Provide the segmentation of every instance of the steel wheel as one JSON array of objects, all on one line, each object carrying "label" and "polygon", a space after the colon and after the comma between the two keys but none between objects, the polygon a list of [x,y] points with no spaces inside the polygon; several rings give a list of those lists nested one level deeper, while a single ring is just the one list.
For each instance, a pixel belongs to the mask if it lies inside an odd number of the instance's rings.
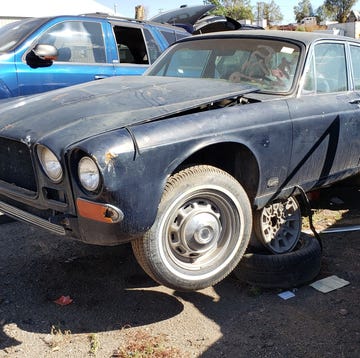
[{"label": "steel wheel", "polygon": [[239,261],[245,250],[249,240],[251,229],[251,211],[249,202],[245,192],[237,181],[226,173],[216,168],[205,166],[198,166],[189,168],[174,175],[168,182],[159,209],[158,216],[153,226],[146,236],[133,242],[134,253],[141,265],[148,274],[160,283],[179,290],[197,290],[214,284],[229,274]]},{"label": "steel wheel", "polygon": [[274,254],[279,254],[289,252],[296,246],[300,237],[301,229],[301,213],[299,205],[297,201],[294,197],[290,197],[285,201],[273,203],[256,212],[254,216],[254,232],[257,240]]}]

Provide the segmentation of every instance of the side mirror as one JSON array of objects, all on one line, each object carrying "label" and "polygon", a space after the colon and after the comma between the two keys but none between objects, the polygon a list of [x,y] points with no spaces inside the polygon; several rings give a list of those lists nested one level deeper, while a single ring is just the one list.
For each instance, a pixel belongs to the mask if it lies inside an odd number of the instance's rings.
[{"label": "side mirror", "polygon": [[37,44],[32,51],[33,51],[36,56],[43,60],[48,60],[52,61],[56,60],[58,55],[58,51],[56,47],[52,45],[42,44]]},{"label": "side mirror", "polygon": [[51,45],[43,44],[37,44],[26,56],[26,61],[28,65],[32,68],[44,67],[48,67],[52,65],[54,60],[56,60],[58,55],[58,51],[56,47]]}]

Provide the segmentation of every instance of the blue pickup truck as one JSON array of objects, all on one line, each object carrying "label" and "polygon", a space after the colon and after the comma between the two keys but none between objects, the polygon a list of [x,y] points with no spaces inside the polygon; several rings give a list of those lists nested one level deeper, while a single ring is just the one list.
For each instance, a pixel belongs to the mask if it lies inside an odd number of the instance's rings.
[{"label": "blue pickup truck", "polygon": [[1,27],[0,44],[0,99],[26,95],[47,91],[80,83],[120,75],[141,75],[153,61],[171,44],[178,40],[191,34],[182,28],[166,24],[115,17],[111,17],[105,14],[89,14],[77,16],[62,16],[43,18],[30,18],[14,22]]}]

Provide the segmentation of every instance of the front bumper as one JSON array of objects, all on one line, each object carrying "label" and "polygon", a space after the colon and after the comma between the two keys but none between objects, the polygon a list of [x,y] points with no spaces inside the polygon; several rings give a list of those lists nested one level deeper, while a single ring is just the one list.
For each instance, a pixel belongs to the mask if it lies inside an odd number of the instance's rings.
[{"label": "front bumper", "polygon": [[142,233],[130,233],[123,225],[122,220],[113,220],[113,218],[106,209],[116,209],[119,214],[123,218],[122,212],[118,209],[111,205],[105,204],[101,204],[86,201],[94,206],[103,208],[103,211],[98,210],[97,214],[104,213],[104,220],[100,221],[93,218],[81,216],[75,216],[63,213],[54,213],[50,216],[48,211],[38,210],[24,205],[20,208],[13,202],[6,202],[0,199],[0,211],[6,215],[17,220],[27,223],[45,230],[51,233],[72,238],[81,241],[85,243],[106,246],[112,246],[128,242],[144,234]]},{"label": "front bumper", "polygon": [[12,206],[4,202],[0,201],[0,211],[9,216],[13,218],[42,228],[59,235],[66,235],[66,231],[62,226],[49,222],[49,221],[27,212]]}]

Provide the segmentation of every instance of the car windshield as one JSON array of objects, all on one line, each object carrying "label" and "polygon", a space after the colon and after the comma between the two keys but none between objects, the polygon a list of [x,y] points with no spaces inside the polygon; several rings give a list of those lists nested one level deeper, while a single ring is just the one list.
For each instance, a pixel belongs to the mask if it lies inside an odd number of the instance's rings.
[{"label": "car windshield", "polygon": [[48,19],[42,18],[31,18],[27,19],[13,22],[1,27],[0,42],[0,52],[5,52],[10,51],[16,47],[19,43],[25,39]]},{"label": "car windshield", "polygon": [[261,38],[227,38],[215,39],[207,39],[195,40],[179,43],[170,49],[146,74],[152,76],[188,77],[197,78],[210,78],[238,83],[252,84],[258,87],[262,92],[281,93],[289,92],[292,88],[300,56],[300,47],[292,43],[278,40]]}]

